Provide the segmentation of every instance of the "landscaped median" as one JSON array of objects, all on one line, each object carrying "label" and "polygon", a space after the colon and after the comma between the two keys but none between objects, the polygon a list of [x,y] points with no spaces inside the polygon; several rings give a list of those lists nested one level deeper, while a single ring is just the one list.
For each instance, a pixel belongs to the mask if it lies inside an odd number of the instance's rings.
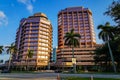
[{"label": "landscaped median", "polygon": [[120,80],[120,79],[110,78],[93,78],[89,77],[91,78],[86,78],[74,77],[64,77],[60,79],[63,80]]}]

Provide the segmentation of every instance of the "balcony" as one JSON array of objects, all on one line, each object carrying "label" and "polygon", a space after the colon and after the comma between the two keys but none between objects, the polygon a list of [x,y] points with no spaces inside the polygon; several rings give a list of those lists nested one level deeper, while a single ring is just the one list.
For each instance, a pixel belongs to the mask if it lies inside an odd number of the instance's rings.
[{"label": "balcony", "polygon": [[49,64],[47,63],[41,62],[39,63],[38,61],[37,66],[47,66]]}]

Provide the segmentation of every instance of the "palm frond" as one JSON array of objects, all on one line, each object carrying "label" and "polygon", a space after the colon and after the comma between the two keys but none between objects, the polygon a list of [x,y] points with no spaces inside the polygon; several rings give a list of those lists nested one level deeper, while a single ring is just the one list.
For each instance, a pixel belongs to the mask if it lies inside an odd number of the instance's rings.
[{"label": "palm frond", "polygon": [[28,58],[32,58],[32,57],[34,53],[34,51],[29,49],[28,50],[28,56],[27,54]]},{"label": "palm frond", "polygon": [[3,46],[0,46],[0,54],[4,51]]},{"label": "palm frond", "polygon": [[77,47],[79,45],[79,41],[77,41],[81,38],[80,34],[76,33],[74,33],[74,29],[70,30],[72,31],[66,33],[64,37],[65,41],[65,43],[64,44],[70,47],[73,46],[73,47]]},{"label": "palm frond", "polygon": [[80,39],[81,38],[80,34],[76,33],[72,36],[74,36]]},{"label": "palm frond", "polygon": [[5,48],[7,48],[7,51],[5,51],[9,54],[10,52],[10,54],[17,53],[17,49],[15,45],[15,43],[13,43],[9,46]]},{"label": "palm frond", "polygon": [[101,30],[99,34],[98,35],[99,39],[101,39],[105,42],[109,40],[114,39],[115,32],[114,31],[114,27],[109,25],[111,24],[108,22],[106,22],[105,25],[99,25],[97,29],[100,29]]},{"label": "palm frond", "polygon": [[98,29],[102,29],[103,27],[103,25],[100,25],[96,28]]},{"label": "palm frond", "polygon": [[105,26],[110,26],[110,24],[111,23],[107,22],[106,21]]}]

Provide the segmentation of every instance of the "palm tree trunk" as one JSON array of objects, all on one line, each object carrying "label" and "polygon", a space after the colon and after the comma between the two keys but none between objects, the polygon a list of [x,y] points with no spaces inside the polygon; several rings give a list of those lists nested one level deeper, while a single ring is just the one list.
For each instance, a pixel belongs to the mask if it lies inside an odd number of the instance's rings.
[{"label": "palm tree trunk", "polygon": [[[73,72],[76,73],[76,65],[77,64],[73,63]],[[74,55],[74,47],[72,47],[72,57],[75,58]]]},{"label": "palm tree trunk", "polygon": [[25,63],[26,67],[26,71],[28,68],[28,57],[26,57],[26,65]]},{"label": "palm tree trunk", "polygon": [[27,71],[29,71],[29,59],[27,59]]},{"label": "palm tree trunk", "polygon": [[50,70],[50,61],[48,61],[48,70]]},{"label": "palm tree trunk", "polygon": [[72,47],[72,56],[74,59],[74,47]]},{"label": "palm tree trunk", "polygon": [[[62,56],[62,64],[62,71],[64,71],[64,56]],[[61,49],[61,51],[62,55],[64,54],[63,51],[63,49]]]},{"label": "palm tree trunk", "polygon": [[12,55],[10,52],[10,56],[8,66],[8,70],[10,70],[11,63],[11,59]]},{"label": "palm tree trunk", "polygon": [[22,65],[20,61],[20,71],[22,71]]},{"label": "palm tree trunk", "polygon": [[115,65],[113,56],[112,51],[108,40],[107,44],[108,42],[108,46],[110,54],[110,55],[112,62],[113,67],[115,74],[117,71],[116,70],[116,66]]},{"label": "palm tree trunk", "polygon": [[107,72],[107,59],[105,62],[105,69]]}]

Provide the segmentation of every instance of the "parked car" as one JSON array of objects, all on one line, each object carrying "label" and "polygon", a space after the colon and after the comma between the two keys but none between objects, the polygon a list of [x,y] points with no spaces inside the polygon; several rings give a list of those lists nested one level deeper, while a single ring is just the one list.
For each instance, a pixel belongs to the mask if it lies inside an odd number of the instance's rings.
[{"label": "parked car", "polygon": [[11,73],[11,70],[5,69],[0,72],[2,73]]},{"label": "parked car", "polygon": [[61,73],[63,71],[59,70],[55,70],[55,73]]}]

